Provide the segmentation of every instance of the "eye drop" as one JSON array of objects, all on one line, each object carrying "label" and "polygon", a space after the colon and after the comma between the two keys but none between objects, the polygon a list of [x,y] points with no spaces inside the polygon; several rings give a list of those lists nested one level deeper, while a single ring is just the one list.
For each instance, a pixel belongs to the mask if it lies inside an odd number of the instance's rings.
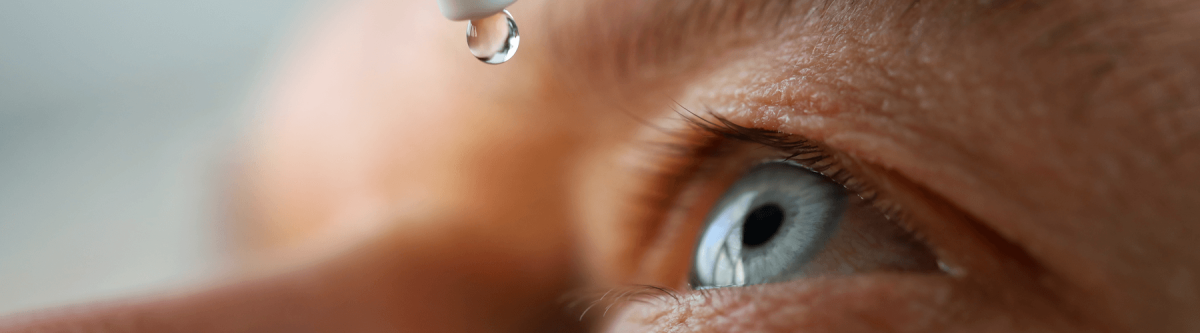
[{"label": "eye drop", "polygon": [[466,35],[468,48],[473,55],[482,62],[490,64],[498,64],[506,62],[514,56],[519,44],[519,35],[516,23],[509,12],[503,9],[512,4],[516,0],[438,0],[439,8],[446,18],[457,21],[468,20]]}]

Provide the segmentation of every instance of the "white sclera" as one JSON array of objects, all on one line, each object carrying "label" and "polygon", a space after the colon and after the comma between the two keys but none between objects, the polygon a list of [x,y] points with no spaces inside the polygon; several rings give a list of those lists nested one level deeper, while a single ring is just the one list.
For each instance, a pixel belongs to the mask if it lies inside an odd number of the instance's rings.
[{"label": "white sclera", "polygon": [[519,36],[516,24],[509,12],[505,10],[485,18],[469,21],[467,31],[467,44],[472,54],[479,60],[489,64],[498,64],[506,62],[514,56],[519,44]]}]

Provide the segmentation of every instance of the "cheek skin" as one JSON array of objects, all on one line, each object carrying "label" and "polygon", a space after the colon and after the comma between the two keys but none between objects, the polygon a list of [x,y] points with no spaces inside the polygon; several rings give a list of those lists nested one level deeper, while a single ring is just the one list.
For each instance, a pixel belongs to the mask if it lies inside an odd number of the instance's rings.
[{"label": "cheek skin", "polygon": [[666,295],[628,304],[609,328],[609,332],[936,332],[942,331],[1013,332],[1063,331],[1067,326],[1047,319],[1044,315],[1018,308],[1000,308],[965,283],[946,276],[922,275],[872,275],[837,279],[813,279],[736,288],[695,291],[673,297]]}]

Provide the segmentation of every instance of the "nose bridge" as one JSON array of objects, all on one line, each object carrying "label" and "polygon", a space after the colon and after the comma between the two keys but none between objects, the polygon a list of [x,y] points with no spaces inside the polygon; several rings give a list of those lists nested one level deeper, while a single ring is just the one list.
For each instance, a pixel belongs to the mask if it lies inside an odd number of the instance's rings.
[{"label": "nose bridge", "polygon": [[457,211],[454,215],[470,220],[478,227],[493,231],[495,236],[531,252],[530,255],[546,255],[559,256],[570,252],[571,218],[567,193],[571,185],[566,176],[568,165],[573,159],[573,137],[560,131],[514,121],[507,124],[493,126],[477,133],[457,161],[443,169],[457,179],[454,192],[458,193],[448,205]]},{"label": "nose bridge", "polygon": [[442,166],[430,169],[442,174],[429,176],[448,180],[441,183],[455,188],[436,190],[446,194],[435,205],[450,216],[441,228],[466,230],[436,239],[443,246],[458,247],[453,252],[472,259],[460,261],[476,263],[470,266],[447,262],[447,268],[470,277],[471,290],[483,290],[474,299],[492,313],[505,313],[517,318],[527,318],[535,328],[547,324],[558,325],[562,323],[560,298],[575,284],[576,270],[575,225],[572,221],[569,171],[579,149],[580,131],[572,130],[570,121],[531,117],[521,111],[494,110],[494,115],[473,117],[465,123],[454,156],[445,156]]}]

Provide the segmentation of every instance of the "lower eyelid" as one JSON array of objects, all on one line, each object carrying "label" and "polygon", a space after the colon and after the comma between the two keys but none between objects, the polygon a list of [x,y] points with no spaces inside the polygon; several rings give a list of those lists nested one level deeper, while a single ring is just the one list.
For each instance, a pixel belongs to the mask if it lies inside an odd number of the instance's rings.
[{"label": "lower eyelid", "polygon": [[930,275],[875,274],[854,277],[809,279],[780,283],[734,288],[694,291],[670,297],[645,297],[643,301],[625,304],[609,332],[738,332],[859,331],[920,332],[936,331],[957,314],[974,310],[965,306],[974,294],[966,293],[956,280],[944,276]]}]

